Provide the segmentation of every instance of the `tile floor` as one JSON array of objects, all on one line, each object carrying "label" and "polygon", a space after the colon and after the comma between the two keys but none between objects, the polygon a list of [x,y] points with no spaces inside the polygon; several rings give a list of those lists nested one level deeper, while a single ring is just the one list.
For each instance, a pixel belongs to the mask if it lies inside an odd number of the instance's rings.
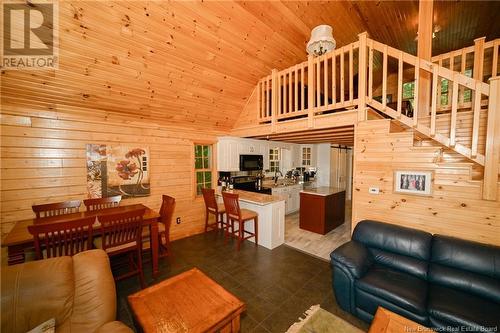
[{"label": "tile floor", "polygon": [[[224,243],[222,235],[211,232],[172,242],[175,258],[169,263],[165,258],[160,261],[160,277],[156,280],[151,279],[150,263],[145,265],[146,283],[150,285],[196,266],[247,304],[247,309],[241,317],[241,332],[285,332],[311,305],[318,304],[323,308],[345,319],[357,327],[367,330],[368,325],[340,309],[335,301],[331,285],[331,271],[329,263],[283,245],[271,251],[263,247],[255,247],[253,243],[245,242],[239,252],[235,252],[235,244],[231,242]],[[132,316],[125,297],[139,289],[138,279],[133,277],[117,283],[118,303],[118,319],[133,327]]]},{"label": "tile floor", "polygon": [[328,261],[330,260],[330,253],[339,246],[349,241],[351,237],[351,201],[346,201],[345,223],[324,235],[319,234],[305,230],[299,228],[299,212],[287,215],[285,219],[285,244],[304,252]]}]

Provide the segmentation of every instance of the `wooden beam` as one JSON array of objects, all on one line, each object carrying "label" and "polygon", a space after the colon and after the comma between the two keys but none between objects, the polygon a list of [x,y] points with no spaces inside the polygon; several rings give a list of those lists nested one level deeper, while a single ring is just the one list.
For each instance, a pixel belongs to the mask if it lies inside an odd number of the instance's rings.
[{"label": "wooden beam", "polygon": [[483,200],[497,200],[497,187],[500,158],[500,76],[489,79],[490,85],[489,103],[488,112],[487,129],[484,170],[483,189]]},{"label": "wooden beam", "polygon": [[[418,30],[418,44],[417,57],[426,60],[431,61],[432,53],[433,18],[433,0],[421,0],[419,3]],[[423,70],[419,75],[419,88],[418,86],[419,93],[418,100],[414,102],[418,103],[419,115],[421,117],[429,116],[431,96],[430,94],[431,86],[431,74]]]}]

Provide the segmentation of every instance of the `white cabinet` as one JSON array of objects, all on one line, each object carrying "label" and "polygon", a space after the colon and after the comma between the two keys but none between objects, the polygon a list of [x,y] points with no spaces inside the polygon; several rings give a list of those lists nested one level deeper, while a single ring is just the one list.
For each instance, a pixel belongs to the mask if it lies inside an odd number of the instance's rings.
[{"label": "white cabinet", "polygon": [[234,139],[230,138],[219,138],[217,145],[217,167],[218,171],[239,171],[239,152],[238,141]]},{"label": "white cabinet", "polygon": [[285,213],[288,214],[298,211],[300,207],[300,191],[302,190],[303,186],[299,184],[295,185],[288,186],[275,188],[272,189],[272,194],[282,196],[285,200]]}]

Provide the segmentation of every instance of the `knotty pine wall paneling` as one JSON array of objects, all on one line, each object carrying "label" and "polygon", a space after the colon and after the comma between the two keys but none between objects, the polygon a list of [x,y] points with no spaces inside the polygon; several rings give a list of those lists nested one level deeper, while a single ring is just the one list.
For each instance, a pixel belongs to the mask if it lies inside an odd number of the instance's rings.
[{"label": "knotty pine wall paneling", "polygon": [[[177,203],[171,230],[172,240],[203,232],[205,207],[202,198],[194,197],[193,186],[193,144],[197,142],[216,142],[216,136],[223,133],[195,131],[188,129],[174,128],[148,123],[139,123],[135,118],[128,121],[104,118],[88,109],[86,115],[39,110],[4,104],[2,108],[1,121],[1,233],[2,237],[11,229],[15,221],[34,217],[30,205],[74,199],[83,199],[87,197],[86,180],[86,154],[85,147],[86,143],[104,144],[147,145],[150,149],[151,195],[147,197],[124,199],[122,204],[142,203],[156,210],[160,207],[162,193],[175,197]],[[175,217],[181,217],[181,224],[176,225]]]},{"label": "knotty pine wall paneling", "polygon": [[[481,200],[482,181],[472,179],[472,163],[437,162],[439,147],[414,147],[413,132],[390,132],[391,120],[370,120],[357,124],[355,142],[353,194],[353,228],[362,219],[371,219],[424,230],[432,233],[443,234],[486,243],[500,245],[500,202]],[[433,195],[429,197],[407,195],[393,192],[393,174],[395,170],[429,170],[434,171]],[[379,187],[381,193],[377,195],[368,193],[369,187]]]}]

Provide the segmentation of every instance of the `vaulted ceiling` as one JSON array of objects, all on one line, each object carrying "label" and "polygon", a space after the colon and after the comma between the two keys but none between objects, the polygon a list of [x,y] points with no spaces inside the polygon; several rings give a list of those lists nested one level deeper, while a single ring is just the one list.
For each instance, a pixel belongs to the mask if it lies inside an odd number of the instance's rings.
[{"label": "vaulted ceiling", "polygon": [[[134,119],[138,118],[200,128],[226,130],[231,128],[258,80],[274,68],[283,69],[306,59],[305,47],[311,30],[316,25],[326,23],[334,26],[334,36],[339,46],[354,42],[360,32],[367,31],[372,38],[411,53],[416,53],[416,37],[418,14],[418,1],[406,1],[264,2],[255,1],[234,2],[98,1],[61,1],[60,6],[60,68],[55,71],[2,71],[2,103],[19,104],[34,103],[49,110],[91,110],[105,114],[120,114]],[[471,45],[474,38],[486,36],[488,40],[500,36],[500,2],[435,2],[434,22],[441,28],[433,42],[434,55]]]}]

